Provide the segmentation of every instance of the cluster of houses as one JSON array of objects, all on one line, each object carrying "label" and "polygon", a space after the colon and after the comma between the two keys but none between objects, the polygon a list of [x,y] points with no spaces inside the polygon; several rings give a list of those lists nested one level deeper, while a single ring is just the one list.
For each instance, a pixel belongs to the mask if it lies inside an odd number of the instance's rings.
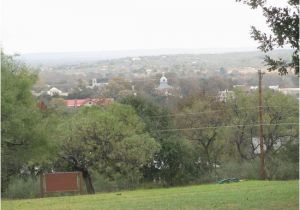
[{"label": "cluster of houses", "polygon": [[[166,78],[164,73],[162,73],[162,76],[159,81],[160,83],[158,87],[156,89],[155,87],[155,92],[159,95],[167,95],[165,96],[172,95],[172,93],[177,89],[173,87],[168,84],[168,79]],[[64,92],[56,87],[48,87],[51,88],[47,91],[43,91],[37,92],[33,90],[32,89],[32,94],[37,97],[42,95],[57,96],[68,96],[68,92]],[[104,79],[98,80],[100,79],[93,78],[91,84],[85,87],[88,88],[92,89],[95,88],[102,88],[108,85],[109,84],[108,79]]]},{"label": "cluster of houses", "polygon": [[[103,98],[95,99],[88,98],[84,99],[79,99],[65,100],[66,107],[77,108],[83,106],[94,106],[92,105],[104,106],[113,103],[114,99],[112,98]],[[163,72],[159,82],[159,86],[155,88],[155,94],[162,96],[171,96],[178,95],[180,89],[172,86],[168,84],[168,80]],[[269,89],[280,92],[286,95],[291,95],[299,99],[299,88],[281,88],[277,85],[275,86],[268,86]],[[32,95],[39,96],[45,94],[51,96],[68,96],[68,93],[62,91],[55,87],[51,87],[48,91],[42,91],[39,93],[32,91]],[[230,98],[235,98],[234,91],[227,90],[223,90],[218,92],[217,96],[217,100],[225,102]],[[88,85],[87,88],[96,88],[94,87],[103,88],[109,84],[107,79],[98,80],[93,78],[91,85]],[[245,92],[250,92],[258,90],[258,86],[234,85],[233,88],[237,88]],[[133,93],[134,91],[134,85],[133,87]]]},{"label": "cluster of houses", "polygon": [[[268,89],[275,91],[277,91],[282,93],[285,95],[290,95],[296,97],[299,101],[299,94],[300,88],[279,88],[279,85],[275,85],[277,86],[268,86]],[[225,102],[230,98],[234,98],[234,91],[230,91],[226,89],[227,90],[219,91],[218,94],[217,98],[221,101]],[[258,86],[254,86],[238,85],[234,85],[233,88],[236,88],[241,90],[245,92],[252,92],[257,90],[258,88]]]}]

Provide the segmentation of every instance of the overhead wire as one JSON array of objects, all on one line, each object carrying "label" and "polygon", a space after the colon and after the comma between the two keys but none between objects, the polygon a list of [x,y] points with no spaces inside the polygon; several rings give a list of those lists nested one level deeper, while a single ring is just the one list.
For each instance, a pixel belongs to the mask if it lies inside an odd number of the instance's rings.
[{"label": "overhead wire", "polygon": [[[198,128],[181,128],[167,129],[157,130],[155,131],[164,132],[180,131],[189,130],[200,130],[207,129],[222,128],[226,128],[243,127],[241,126],[248,127],[256,127],[260,126],[260,124],[240,124],[236,125],[232,125],[216,126],[196,127]],[[281,125],[299,125],[299,123],[293,122],[291,123],[275,123],[271,124],[266,123],[262,124],[264,126]]]},{"label": "overhead wire", "polygon": [[[182,113],[176,114],[170,114],[160,115],[156,115],[148,116],[148,118],[155,118],[166,117],[170,116],[168,117],[177,116],[184,116],[199,115],[209,113],[223,112],[227,110],[223,109],[220,109],[218,110],[214,110],[199,112]],[[259,106],[255,106],[257,107],[248,107],[240,108],[237,110],[254,110],[259,108]],[[281,106],[262,106],[266,108],[275,107],[283,107]]]}]

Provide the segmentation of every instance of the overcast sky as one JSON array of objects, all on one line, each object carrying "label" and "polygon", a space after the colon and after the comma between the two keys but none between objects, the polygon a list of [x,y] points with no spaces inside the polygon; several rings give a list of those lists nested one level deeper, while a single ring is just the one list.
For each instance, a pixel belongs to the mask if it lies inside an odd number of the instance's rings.
[{"label": "overcast sky", "polygon": [[5,53],[53,52],[67,52],[119,50],[181,48],[225,48],[256,47],[257,43],[250,38],[250,26],[254,25],[266,31],[265,20],[260,10],[252,10],[247,6],[232,0],[2,0],[2,42]]}]

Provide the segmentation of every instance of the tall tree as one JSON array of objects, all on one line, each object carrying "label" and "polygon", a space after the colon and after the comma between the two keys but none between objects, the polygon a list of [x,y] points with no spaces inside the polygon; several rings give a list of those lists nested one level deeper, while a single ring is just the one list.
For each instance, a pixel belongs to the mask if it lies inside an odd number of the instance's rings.
[{"label": "tall tree", "polygon": [[[266,148],[266,153],[275,153],[287,145],[294,144],[298,142],[299,134],[299,129],[298,125],[299,121],[299,104],[297,101],[297,99],[291,96],[284,95],[281,93],[270,91],[265,91],[264,96],[264,110],[264,122],[272,125],[266,127],[264,131],[264,136]],[[289,123],[297,123],[295,124],[287,124]]]},{"label": "tall tree", "polygon": [[[219,135],[220,129],[217,127],[224,125],[226,121],[226,112],[225,108],[222,103],[218,102],[211,98],[207,98],[203,97],[203,98],[196,100],[190,105],[183,108],[182,113],[184,115],[178,117],[176,120],[178,128],[183,128],[183,132],[184,136],[194,144],[198,149],[198,156],[202,164],[209,172],[218,164],[219,158],[220,143],[216,143],[220,136]],[[194,129],[187,129],[189,128],[196,128]]]},{"label": "tall tree", "polygon": [[158,141],[163,141],[161,140],[166,139],[171,135],[168,133],[162,133],[157,130],[167,129],[172,127],[172,122],[170,116],[170,111],[165,108],[159,106],[154,103],[150,100],[140,96],[129,96],[122,99],[121,103],[129,105],[133,107],[138,115],[142,119],[145,124],[145,130],[154,138]]},{"label": "tall tree", "polygon": [[295,74],[299,75],[299,0],[286,0],[286,6],[282,7],[274,6],[269,6],[267,0],[235,0],[249,5],[252,9],[261,8],[266,19],[266,23],[271,30],[272,34],[267,34],[258,30],[255,26],[251,26],[251,34],[252,38],[260,43],[260,45],[258,48],[264,52],[270,51],[278,47],[283,47],[287,45],[293,49],[294,49],[292,56],[291,61],[286,61],[282,59],[274,59],[267,55],[264,59],[268,66],[268,70],[271,71],[278,70],[279,74],[283,75],[287,74],[289,69],[294,69]]},{"label": "tall tree", "polygon": [[125,177],[132,173],[138,180],[139,176],[139,170],[146,164],[151,161],[153,154],[159,149],[159,145],[146,133],[144,133],[144,125],[131,107],[123,105],[115,104],[103,110],[96,107],[88,107],[81,109],[73,116],[64,122],[58,136],[62,141],[62,149],[59,156],[67,162],[75,170],[82,171],[88,193],[94,193],[94,188],[92,182],[90,171],[93,167],[106,177],[113,179],[115,174],[119,174]]},{"label": "tall tree", "polygon": [[246,94],[241,90],[235,88],[234,93],[234,97],[230,97],[227,103],[230,116],[230,125],[236,125],[236,127],[230,128],[227,132],[226,138],[228,137],[227,141],[233,146],[232,151],[230,154],[232,156],[236,156],[233,158],[240,160],[249,160],[254,158],[257,156],[253,153],[257,149],[257,145],[253,145],[252,138],[257,137],[258,131],[256,125],[250,126],[253,124],[257,124],[258,113],[257,106],[257,95],[252,93]]},{"label": "tall tree", "polygon": [[[263,134],[266,163],[267,175],[269,178],[276,177],[277,173],[286,173],[286,171],[280,171],[281,164],[289,164],[291,159],[294,163],[298,162],[297,157],[298,139],[299,137],[298,120],[299,112],[297,99],[292,96],[284,95],[276,91],[273,91],[265,89],[263,97],[263,108],[264,130],[264,136]],[[227,101],[230,117],[229,124],[236,126],[227,129],[227,133],[223,136],[229,144],[227,144],[225,149],[228,154],[230,160],[237,160],[241,163],[249,162],[258,158],[260,151],[259,145],[258,116],[258,92],[245,93],[235,89],[235,97]],[[286,159],[282,159],[284,155]],[[292,168],[289,172],[293,171]]]},{"label": "tall tree", "polygon": [[20,174],[21,169],[29,160],[40,159],[47,153],[47,132],[43,131],[45,124],[41,123],[43,117],[40,111],[37,107],[36,102],[31,93],[31,89],[37,77],[34,73],[30,72],[28,68],[23,64],[15,61],[13,57],[1,53],[1,171],[2,173],[1,178],[2,182],[1,189],[3,191],[7,185],[10,178],[12,176]]},{"label": "tall tree", "polygon": [[[156,153],[152,162],[148,164],[144,167],[144,178],[151,181],[158,180],[162,177],[162,167],[159,168],[157,165],[158,162],[168,162],[164,159],[169,151],[164,151],[170,148],[171,143],[166,143],[166,141],[171,141],[174,137],[173,133],[165,132],[160,132],[160,130],[172,128],[172,122],[169,114],[170,114],[168,110],[157,105],[150,100],[139,96],[129,96],[122,99],[121,103],[129,105],[133,107],[138,115],[143,121],[145,125],[145,131],[149,133],[161,146],[161,150]],[[167,180],[169,176],[164,176],[164,181],[167,183],[171,183]],[[164,143],[168,144],[170,146],[164,146]],[[174,147],[178,144],[173,144]],[[169,170],[173,170],[171,167]]]},{"label": "tall tree", "polygon": [[169,185],[183,184],[193,180],[196,177],[203,171],[200,163],[199,162],[197,151],[192,143],[186,139],[175,135],[173,135],[168,138],[163,140],[161,143],[161,149],[155,160],[156,168],[158,168],[159,173],[154,176],[157,180],[163,181],[164,184]]}]

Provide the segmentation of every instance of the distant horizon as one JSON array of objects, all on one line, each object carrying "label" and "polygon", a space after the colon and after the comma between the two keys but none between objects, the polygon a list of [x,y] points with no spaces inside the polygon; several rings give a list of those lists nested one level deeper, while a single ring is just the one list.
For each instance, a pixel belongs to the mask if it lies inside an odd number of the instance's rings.
[{"label": "distant horizon", "polygon": [[[252,51],[260,51],[257,47],[257,46],[248,47],[244,46],[246,47],[222,47],[202,48],[146,48],[126,49],[122,49],[102,50],[84,50],[64,51],[48,51],[28,52],[7,52],[3,47],[2,50],[5,54],[12,55],[16,54],[21,55],[25,55],[46,54],[58,54],[79,53],[98,53],[113,52],[111,53],[118,52],[132,52],[153,51],[195,51],[211,53],[235,52]],[[292,48],[281,48],[279,49],[274,49],[277,50],[289,50]]]},{"label": "distant horizon", "polygon": [[[18,59],[26,63],[35,65],[38,64],[48,64],[52,65],[55,64],[74,64],[84,62],[93,62],[103,60],[107,60],[127,58],[138,57],[156,56],[160,56],[167,55],[165,56],[186,55],[216,55],[220,54],[241,53],[264,53],[259,50],[255,48],[229,48],[193,49],[183,49],[147,49],[125,50],[99,51],[95,51],[59,52],[49,52],[33,53],[19,54]],[[274,50],[275,52],[293,50],[284,48]]]}]

